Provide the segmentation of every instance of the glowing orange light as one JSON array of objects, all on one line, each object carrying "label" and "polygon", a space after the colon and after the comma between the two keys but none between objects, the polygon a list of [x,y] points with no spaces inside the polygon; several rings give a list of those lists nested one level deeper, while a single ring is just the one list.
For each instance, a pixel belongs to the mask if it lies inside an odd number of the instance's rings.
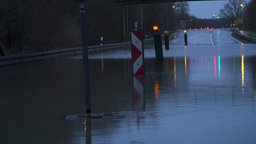
[{"label": "glowing orange light", "polygon": [[156,25],[154,25],[153,28],[154,31],[159,31],[159,27]]}]

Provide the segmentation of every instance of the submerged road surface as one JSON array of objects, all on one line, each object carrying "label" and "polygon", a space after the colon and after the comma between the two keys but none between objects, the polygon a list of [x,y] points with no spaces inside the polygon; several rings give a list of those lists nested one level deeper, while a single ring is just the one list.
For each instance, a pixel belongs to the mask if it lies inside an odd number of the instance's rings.
[{"label": "submerged road surface", "polygon": [[169,143],[184,144],[256,144],[256,138],[256,49],[256,45],[250,44],[243,44],[232,38],[229,31],[219,29],[201,30],[188,31],[188,46],[183,46],[183,32],[177,33],[175,39],[170,41],[170,50],[164,50],[164,60],[159,62],[154,59],[154,50],[152,46],[145,47],[145,66],[146,72],[144,78],[131,76],[131,65],[130,50],[119,50],[90,54],[90,82],[92,101],[92,111],[97,117],[90,119],[86,119],[82,116],[85,110],[83,71],[81,56],[75,56],[49,60],[25,65],[0,68],[0,110],[1,114],[0,125],[0,144],[7,144],[92,144],[165,144]]}]

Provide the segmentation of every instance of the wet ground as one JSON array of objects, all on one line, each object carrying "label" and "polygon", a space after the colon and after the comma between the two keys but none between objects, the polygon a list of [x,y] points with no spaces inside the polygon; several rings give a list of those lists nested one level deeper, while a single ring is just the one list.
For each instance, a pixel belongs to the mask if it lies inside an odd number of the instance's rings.
[{"label": "wet ground", "polygon": [[145,47],[145,66],[146,72],[145,77],[132,77],[131,72],[130,50],[120,50],[90,55],[90,81],[92,101],[92,112],[100,116],[91,120],[76,116],[84,113],[85,109],[83,71],[81,56],[75,56],[50,60],[18,66],[4,67],[0,68],[0,110],[1,114],[0,125],[0,141],[4,144],[46,144],[90,144],[153,144],[157,143],[194,144],[256,144],[256,107],[255,103],[256,93],[256,45],[248,44],[243,44],[232,38],[230,32],[223,30],[198,30],[196,31],[188,31],[188,46],[183,46],[183,33],[177,33],[176,38],[170,42],[170,50],[164,50],[164,60],[160,62],[155,61],[153,47],[149,46]]}]

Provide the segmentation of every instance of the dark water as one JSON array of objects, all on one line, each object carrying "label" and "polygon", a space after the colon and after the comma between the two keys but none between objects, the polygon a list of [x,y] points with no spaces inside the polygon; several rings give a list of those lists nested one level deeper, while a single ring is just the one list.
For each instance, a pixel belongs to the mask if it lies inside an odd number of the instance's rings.
[{"label": "dark water", "polygon": [[[71,114],[80,114],[84,112],[83,72],[81,60],[77,59],[58,59],[20,66],[8,67],[2,67],[0,71],[0,89],[1,93],[0,104],[1,117],[0,122],[1,127],[0,134],[2,144],[30,143],[69,144],[92,143],[125,143],[129,144],[164,143],[186,143],[197,144],[210,143],[254,144],[256,140],[256,108],[255,104],[256,92],[256,58],[243,56],[236,57],[206,56],[192,57],[176,57],[168,58],[161,62],[157,62],[153,59],[145,59],[146,77],[134,79],[131,75],[131,63],[129,59],[90,59],[90,71],[92,103],[92,113],[100,113],[117,112],[119,116],[112,116],[89,120],[80,119],[72,120],[64,120],[65,116]],[[134,86],[135,81],[141,82],[139,88]],[[142,87],[142,95],[134,92]]]},{"label": "dark water", "polygon": [[154,49],[150,47],[145,49],[145,66],[146,72],[145,77],[132,77],[131,72],[131,57],[130,50],[119,50],[90,55],[90,82],[92,102],[92,112],[97,116],[92,119],[85,119],[83,115],[85,111],[84,86],[83,70],[81,56],[54,59],[23,65],[0,68],[0,144],[117,144],[164,144],[168,143],[181,144],[256,144],[256,107],[255,103],[256,93],[256,47],[252,44],[242,44],[233,39],[230,32],[223,30],[199,31],[188,31],[188,46],[184,47],[182,43],[182,36],[176,38],[170,42],[170,50],[164,50],[164,61],[158,63],[154,59]]}]

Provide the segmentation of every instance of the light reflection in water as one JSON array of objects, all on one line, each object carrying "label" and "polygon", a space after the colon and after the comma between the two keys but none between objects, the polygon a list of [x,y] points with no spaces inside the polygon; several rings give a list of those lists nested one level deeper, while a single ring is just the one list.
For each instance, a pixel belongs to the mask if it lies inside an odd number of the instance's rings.
[{"label": "light reflection in water", "polygon": [[[137,119],[137,123],[139,127],[141,120],[141,112],[143,112],[145,108],[144,90],[144,78],[141,74],[140,76],[134,76],[133,79],[133,109],[136,113]],[[159,92],[159,87],[158,90]],[[159,93],[158,95],[160,95]]]},{"label": "light reflection in water", "polygon": [[177,71],[176,67],[177,69],[176,64],[176,58],[174,56],[174,87],[176,88],[177,75],[176,71]]},{"label": "light reflection in water", "polygon": [[184,59],[184,63],[185,75],[187,75],[187,57],[185,55]]},{"label": "light reflection in water", "polygon": [[88,119],[84,119],[83,123],[84,127],[84,131],[86,138],[86,144],[91,144],[92,142],[92,133],[91,120],[89,117]]},{"label": "light reflection in water", "polygon": [[245,82],[244,71],[245,73],[244,69],[245,71],[244,66],[244,55],[242,55],[241,58],[241,80],[242,86],[242,90],[244,90]]},{"label": "light reflection in water", "polygon": [[218,56],[218,74],[220,78],[221,76],[221,56]]},{"label": "light reflection in water", "polygon": [[160,95],[160,87],[158,79],[157,81],[156,79],[154,85],[155,99],[159,99]]},{"label": "light reflection in water", "polygon": [[216,81],[217,66],[217,63],[216,56],[213,57],[214,69],[214,77]]},{"label": "light reflection in water", "polygon": [[214,77],[216,81],[217,69],[218,71],[218,77],[221,77],[221,56],[216,57],[218,56],[214,56],[213,59],[214,69],[213,67],[214,71]]}]

